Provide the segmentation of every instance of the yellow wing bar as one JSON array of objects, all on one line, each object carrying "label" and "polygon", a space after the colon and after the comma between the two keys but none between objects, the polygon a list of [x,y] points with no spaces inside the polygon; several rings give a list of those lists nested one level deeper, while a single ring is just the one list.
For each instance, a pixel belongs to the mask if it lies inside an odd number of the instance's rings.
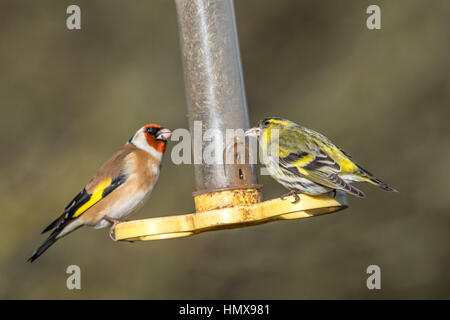
[{"label": "yellow wing bar", "polygon": [[311,217],[338,211],[346,208],[347,204],[345,194],[338,190],[335,197],[325,196],[309,196],[304,194],[300,194],[300,201],[293,205],[294,197],[286,197],[284,201],[278,198],[251,205],[238,206],[182,215],[162,217],[131,221],[118,224],[115,229],[115,238],[118,240],[128,241],[147,240],[158,240],[190,236],[206,231],[234,228],[260,224],[275,221],[297,219]]},{"label": "yellow wing bar", "polygon": [[94,191],[88,201],[81,206],[76,211],[73,216],[73,218],[75,218],[79,216],[95,204],[102,199],[104,190],[109,186],[111,185],[112,178],[108,178],[99,183],[95,188]]}]

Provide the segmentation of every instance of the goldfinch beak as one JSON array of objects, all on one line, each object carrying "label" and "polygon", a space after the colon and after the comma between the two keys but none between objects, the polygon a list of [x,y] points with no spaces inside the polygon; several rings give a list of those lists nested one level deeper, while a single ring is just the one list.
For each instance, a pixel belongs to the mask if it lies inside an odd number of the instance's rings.
[{"label": "goldfinch beak", "polygon": [[262,130],[258,127],[255,127],[250,129],[245,132],[245,136],[254,137],[258,137],[260,135],[261,131]]},{"label": "goldfinch beak", "polygon": [[166,141],[171,137],[172,133],[172,131],[166,128],[161,128],[157,133],[156,138],[157,140],[161,140]]}]

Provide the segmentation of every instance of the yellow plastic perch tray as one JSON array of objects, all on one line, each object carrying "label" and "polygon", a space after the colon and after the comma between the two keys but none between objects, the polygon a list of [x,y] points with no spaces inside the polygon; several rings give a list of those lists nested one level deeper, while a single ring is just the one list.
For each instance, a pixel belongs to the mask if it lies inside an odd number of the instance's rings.
[{"label": "yellow plastic perch tray", "polygon": [[278,198],[250,205],[246,205],[224,208],[201,212],[182,215],[159,217],[120,223],[115,228],[115,236],[116,240],[125,241],[139,241],[168,239],[191,236],[202,232],[209,231],[232,228],[236,228],[265,223],[273,221],[288,220],[306,218],[335,212],[347,208],[346,196],[342,192],[337,191],[334,197],[330,196],[311,196],[300,194],[300,201],[294,204],[294,197],[290,196],[282,200]]}]

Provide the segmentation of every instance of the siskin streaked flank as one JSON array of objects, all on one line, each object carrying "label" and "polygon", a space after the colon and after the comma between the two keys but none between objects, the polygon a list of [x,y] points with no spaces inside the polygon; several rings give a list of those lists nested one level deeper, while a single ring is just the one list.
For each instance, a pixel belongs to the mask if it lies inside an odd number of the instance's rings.
[{"label": "siskin streaked flank", "polygon": [[376,186],[385,191],[396,192],[396,190],[390,187],[357,164],[352,158],[323,135],[286,119],[274,117],[270,117],[260,121],[258,126],[247,131],[245,135],[258,137],[263,156],[263,160],[271,176],[290,191],[287,195],[293,195],[298,202],[298,193],[303,193],[311,195],[319,195],[335,190],[341,190],[347,193],[361,198],[366,197],[364,193],[350,183],[357,182],[366,182]]}]

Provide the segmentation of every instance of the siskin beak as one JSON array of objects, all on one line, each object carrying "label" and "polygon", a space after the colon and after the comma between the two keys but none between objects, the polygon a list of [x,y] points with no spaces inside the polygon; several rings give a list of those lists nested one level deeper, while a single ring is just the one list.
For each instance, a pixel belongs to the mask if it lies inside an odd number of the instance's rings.
[{"label": "siskin beak", "polygon": [[261,131],[262,130],[258,127],[255,127],[250,129],[245,132],[245,136],[254,137],[258,137],[260,135]]},{"label": "siskin beak", "polygon": [[156,139],[159,140],[167,141],[171,136],[172,135],[172,131],[166,128],[161,128],[157,133]]}]

